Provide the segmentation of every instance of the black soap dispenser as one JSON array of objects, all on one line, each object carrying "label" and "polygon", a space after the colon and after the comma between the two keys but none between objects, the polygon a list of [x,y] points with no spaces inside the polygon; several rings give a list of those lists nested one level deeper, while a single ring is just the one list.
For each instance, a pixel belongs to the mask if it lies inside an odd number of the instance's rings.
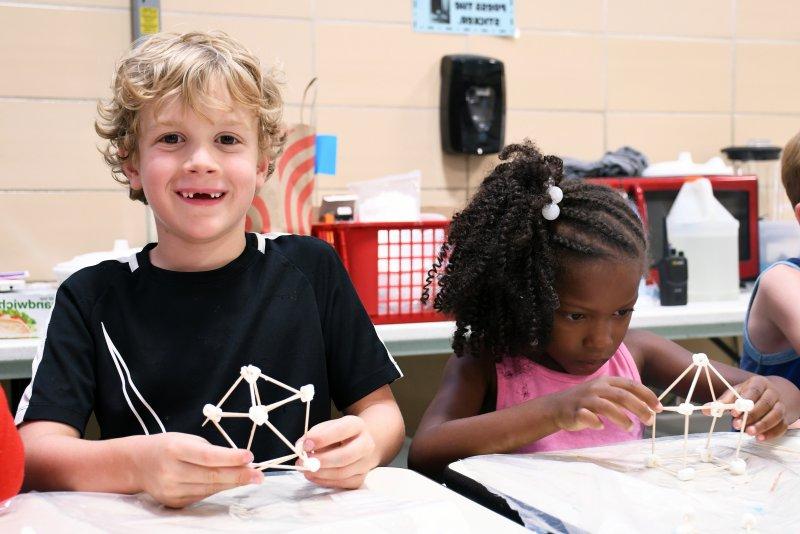
[{"label": "black soap dispenser", "polygon": [[472,55],[450,55],[442,57],[441,66],[440,122],[442,145],[444,152],[482,155],[499,152],[504,143],[505,111],[505,92],[504,67],[502,62],[494,58]]}]

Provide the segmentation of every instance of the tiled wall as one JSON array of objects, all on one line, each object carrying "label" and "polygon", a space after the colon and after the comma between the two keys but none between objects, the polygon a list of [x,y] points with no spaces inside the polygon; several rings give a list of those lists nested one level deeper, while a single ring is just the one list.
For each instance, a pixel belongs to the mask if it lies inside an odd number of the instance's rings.
[{"label": "tiled wall", "polygon": [[[318,131],[340,136],[338,176],[320,176],[320,193],[343,191],[347,182],[420,168],[423,175],[423,205],[448,213],[462,205],[494,159],[441,154],[438,127],[439,59],[447,53],[471,53],[495,56],[506,63],[508,95],[507,141],[531,136],[545,151],[592,160],[626,143],[643,151],[653,160],[673,159],[679,150],[691,150],[698,161],[718,154],[719,148],[762,136],[782,145],[800,125],[800,2],[789,0],[723,0],[652,2],[633,0],[517,0],[519,39],[413,33],[411,29],[411,0],[161,0],[164,29],[220,28],[243,40],[268,64],[280,60],[287,75],[287,119],[296,120],[303,87],[314,74],[320,78],[317,115]],[[0,169],[0,270],[27,268],[38,278],[49,278],[52,264],[82,252],[110,248],[114,238],[125,237],[139,245],[147,238],[144,208],[131,202],[112,180],[96,149],[98,141],[92,128],[96,98],[106,96],[113,65],[130,41],[129,0],[0,1]]]}]

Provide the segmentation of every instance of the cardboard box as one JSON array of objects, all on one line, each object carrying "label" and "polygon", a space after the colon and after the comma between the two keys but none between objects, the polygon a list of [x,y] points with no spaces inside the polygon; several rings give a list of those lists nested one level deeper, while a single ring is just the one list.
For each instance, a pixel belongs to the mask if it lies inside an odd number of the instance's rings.
[{"label": "cardboard box", "polygon": [[52,284],[29,284],[24,290],[0,293],[0,338],[17,338],[44,337],[55,300],[56,286]]}]

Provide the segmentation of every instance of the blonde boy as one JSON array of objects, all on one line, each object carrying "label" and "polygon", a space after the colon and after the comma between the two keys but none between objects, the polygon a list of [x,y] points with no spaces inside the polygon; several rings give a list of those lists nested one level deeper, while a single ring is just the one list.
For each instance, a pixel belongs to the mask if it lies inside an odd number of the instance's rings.
[{"label": "blonde boy", "polygon": [[[800,301],[800,258],[789,258],[775,263],[762,272],[755,284],[745,324],[742,362],[741,368],[763,375],[779,375],[791,381],[800,388]],[[782,181],[797,218],[800,223],[800,132],[785,145],[782,157]]]},{"label": "blonde boy", "polygon": [[[16,416],[26,451],[26,488],[42,490],[72,490],[129,493],[145,491],[166,505],[181,507],[224,489],[262,481],[262,474],[247,464],[286,455],[286,446],[268,432],[258,431],[251,451],[230,448],[211,424],[201,427],[203,404],[218,402],[243,366],[253,364],[278,381],[295,386],[313,383],[317,393],[311,405],[310,431],[303,437],[305,408],[287,405],[270,413],[270,422],[321,462],[321,470],[306,477],[322,486],[357,488],[370,469],[393,458],[405,434],[402,419],[388,384],[402,375],[377,335],[333,249],[316,239],[298,236],[264,236],[245,233],[245,214],[252,200],[269,175],[280,148],[281,95],[272,79],[263,73],[256,58],[240,44],[221,32],[154,35],[139,43],[120,61],[113,84],[113,99],[99,106],[98,133],[110,143],[104,154],[117,179],[129,187],[131,197],[151,205],[159,239],[125,262],[109,261],[78,272],[60,286],[43,354],[34,364],[34,375]],[[239,388],[226,400],[226,410],[246,412],[251,402],[246,388]],[[103,433],[100,441],[83,440],[81,435],[93,410]],[[250,427],[233,421],[228,431],[241,448],[246,444]],[[262,403],[275,402],[285,394],[262,389]],[[329,421],[331,399],[347,415]]]}]

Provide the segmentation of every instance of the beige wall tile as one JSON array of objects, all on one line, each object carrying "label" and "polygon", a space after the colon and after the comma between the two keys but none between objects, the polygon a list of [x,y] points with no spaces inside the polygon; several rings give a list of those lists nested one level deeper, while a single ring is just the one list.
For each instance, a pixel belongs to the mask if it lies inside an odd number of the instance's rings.
[{"label": "beige wall tile", "polygon": [[[603,115],[599,113],[553,113],[510,110],[507,115],[507,121],[505,143],[510,144],[520,142],[527,137],[537,144],[544,153],[590,160],[599,159],[604,153],[603,140]],[[498,162],[497,155],[484,157],[470,156],[469,167],[469,186],[471,193]]]},{"label": "beige wall tile", "polygon": [[217,0],[161,0],[161,11],[183,11],[187,12],[232,15],[249,15],[310,18],[311,14],[311,0],[241,0],[221,2]]},{"label": "beige wall tile", "polygon": [[442,154],[440,146],[438,110],[323,108],[318,109],[318,133],[338,135],[337,176],[320,176],[318,183],[321,189],[345,188],[348,182],[365,180],[393,174],[399,174],[419,169],[422,175],[422,187],[428,189],[457,189],[466,187],[466,169],[464,156]]},{"label": "beige wall tile", "polygon": [[316,67],[320,82],[318,102],[322,104],[330,104],[404,106],[438,106],[440,86],[439,68],[441,57],[447,54],[464,53],[465,38],[460,36],[414,33],[410,26],[366,24],[318,23],[316,27]]},{"label": "beige wall tile", "polygon": [[70,259],[76,255],[93,251],[110,250],[116,238],[128,239],[132,246],[142,246],[145,242],[145,208],[141,203],[130,201],[123,192],[83,192],[79,193],[26,194],[0,193],[0,209],[6,221],[5,231],[0,232],[0,271],[23,269],[30,271],[32,280],[53,280],[52,268],[56,263]]},{"label": "beige wall tile", "polygon": [[734,125],[734,143],[739,144],[744,144],[753,139],[765,139],[778,146],[783,146],[795,135],[800,131],[800,116],[756,115],[736,115]]},{"label": "beige wall tile", "polygon": [[742,38],[796,39],[800,38],[800,26],[798,22],[800,18],[800,4],[795,0],[737,0],[736,15],[736,36]]},{"label": "beige wall tile", "polygon": [[0,6],[0,18],[3,22],[3,30],[0,34],[0,49],[7,51],[0,56],[0,72],[6,73],[0,79],[0,96],[69,97],[95,97],[106,96],[115,62],[128,47],[130,39],[130,19],[127,11],[96,10],[65,10]]},{"label": "beige wall tile", "polygon": [[615,33],[630,33],[634,34],[715,37],[730,37],[732,33],[732,0],[706,0],[699,2],[692,0],[671,0],[667,2],[643,2],[639,0],[608,0],[608,31]]},{"label": "beige wall tile", "polygon": [[721,156],[720,149],[730,145],[731,137],[731,122],[729,116],[656,115],[648,114],[610,114],[608,118],[607,145],[610,150],[614,150],[624,145],[628,145],[644,153],[651,162],[676,160],[680,151],[691,151],[694,162],[704,162],[713,156]]},{"label": "beige wall tile", "polygon": [[297,103],[301,100],[303,90],[313,75],[312,65],[311,22],[302,21],[272,20],[256,18],[232,17],[216,17],[212,15],[191,15],[182,13],[164,12],[164,30],[177,31],[202,30],[218,29],[239,40],[257,55],[265,69],[277,65],[284,71],[287,83],[283,94],[288,101]]},{"label": "beige wall tile", "polygon": [[369,0],[316,0],[315,5],[316,15],[318,19],[378,21],[387,22],[412,22],[412,3],[401,1],[377,2]]},{"label": "beige wall tile", "polygon": [[702,41],[691,42],[620,38],[610,38],[608,61],[608,106],[609,110],[729,112],[731,104],[731,44]]},{"label": "beige wall tile", "polygon": [[0,101],[0,189],[61,189],[96,188],[119,189],[97,148],[102,141],[94,131],[93,124],[96,114],[95,103],[80,101]]},{"label": "beige wall tile", "polygon": [[525,28],[556,30],[570,30],[599,32],[603,30],[603,21],[604,17],[602,0],[563,0],[556,2],[545,0],[525,0],[515,2],[517,25],[524,32]]},{"label": "beige wall tile", "polygon": [[494,57],[505,62],[507,101],[508,108],[530,108],[560,110],[598,110],[603,108],[604,95],[603,72],[603,39],[598,36],[571,36],[536,34],[523,34],[520,39],[504,39],[493,37],[469,36],[469,53]]},{"label": "beige wall tile", "polygon": [[800,68],[800,44],[779,44],[741,43],[737,45],[736,55],[735,86],[736,111],[753,112],[800,112]]}]

